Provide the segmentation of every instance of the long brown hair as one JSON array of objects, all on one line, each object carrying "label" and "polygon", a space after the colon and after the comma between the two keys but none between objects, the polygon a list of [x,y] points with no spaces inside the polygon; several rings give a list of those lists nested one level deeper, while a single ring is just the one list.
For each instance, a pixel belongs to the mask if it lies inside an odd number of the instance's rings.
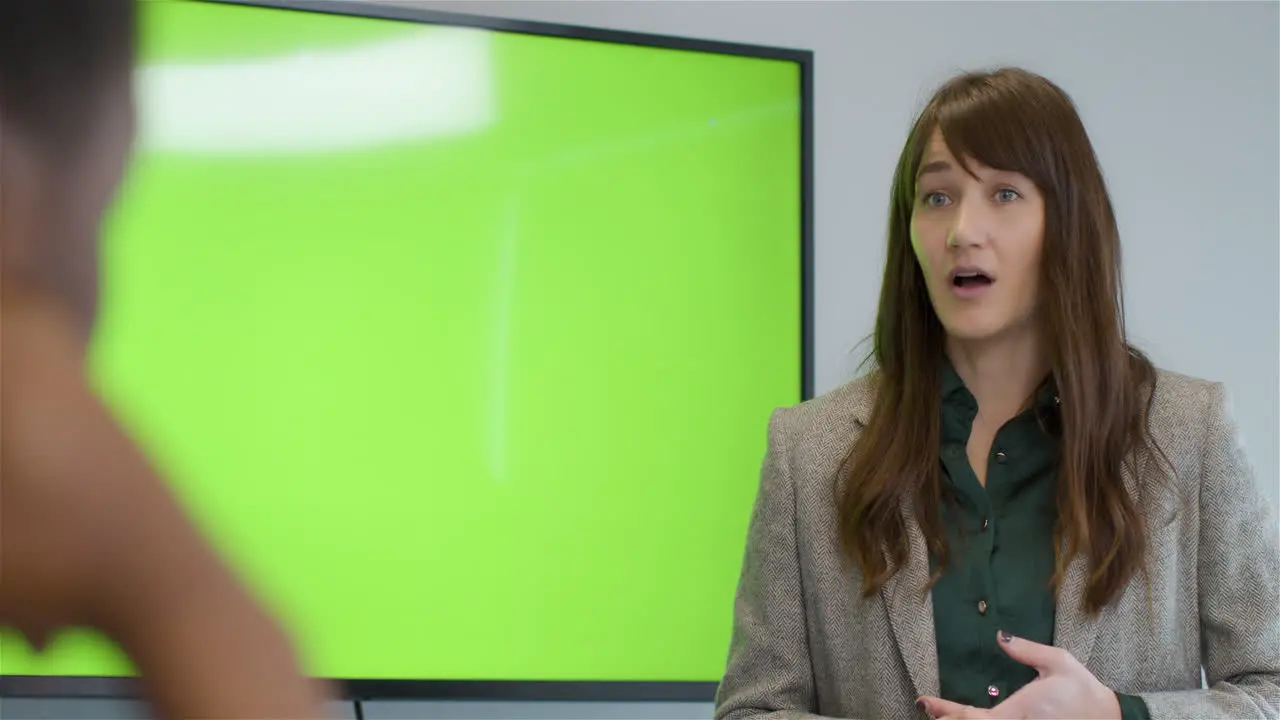
[{"label": "long brown hair", "polygon": [[915,122],[900,157],[892,185],[885,271],[873,337],[876,393],[873,409],[842,470],[839,489],[841,532],[846,552],[863,572],[865,594],[874,595],[908,558],[908,528],[901,507],[910,502],[930,550],[945,568],[948,552],[941,515],[942,487],[940,460],[941,360],[946,336],[932,306],[910,239],[917,173],[925,147],[936,128],[957,161],[976,160],[990,167],[1022,173],[1035,183],[1046,201],[1039,307],[1061,411],[1055,587],[1071,559],[1083,552],[1091,567],[1084,605],[1093,614],[1115,599],[1145,562],[1146,530],[1143,516],[1121,482],[1122,464],[1164,459],[1150,434],[1147,422],[1157,374],[1150,360],[1127,342],[1124,321],[1119,233],[1113,209],[1094,150],[1072,100],[1047,79],[1015,67],[958,76],[939,89]]}]

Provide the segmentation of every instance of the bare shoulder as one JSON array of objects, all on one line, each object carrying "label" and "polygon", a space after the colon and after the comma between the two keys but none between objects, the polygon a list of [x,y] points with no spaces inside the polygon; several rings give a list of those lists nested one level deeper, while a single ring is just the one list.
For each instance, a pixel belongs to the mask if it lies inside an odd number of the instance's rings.
[{"label": "bare shoulder", "polygon": [[[68,470],[82,464],[81,458],[103,451],[112,429],[110,417],[92,393],[84,370],[83,351],[64,317],[46,305],[7,295],[0,304],[0,407],[3,415],[0,431],[5,451],[0,457],[6,492],[38,486],[45,494],[72,489],[63,486],[76,476]],[[75,488],[81,494],[88,488]],[[88,446],[76,444],[92,441]]]},{"label": "bare shoulder", "polygon": [[38,644],[66,626],[111,624],[115,591],[125,579],[141,581],[135,574],[145,560],[137,552],[147,538],[166,537],[169,557],[193,560],[195,540],[186,529],[175,503],[140,453],[90,388],[84,368],[83,349],[66,320],[50,307],[18,297],[6,296],[0,321],[0,477],[3,500],[0,504],[0,557],[6,581],[0,587],[0,622],[14,626]]},{"label": "bare shoulder", "polygon": [[73,469],[79,457],[94,451],[79,444],[93,407],[81,373],[74,342],[63,331],[59,316],[39,304],[9,294],[0,310],[0,465],[0,528],[0,557],[6,581],[0,585],[0,622],[14,626],[38,644],[64,626],[88,622],[91,611],[86,604],[96,581],[93,568],[102,566],[96,553],[106,550],[90,539],[96,534],[97,521],[91,508],[101,500],[94,485],[80,483]]},{"label": "bare shoulder", "polygon": [[245,590],[190,521],[168,487],[89,387],[83,366],[83,351],[65,323],[38,306],[5,302],[0,320],[0,402],[3,412],[0,464],[0,524],[5,529],[0,544],[0,626],[15,627],[38,646],[66,627],[93,626],[115,640],[141,672],[159,717],[321,717],[321,692],[301,675],[299,663],[284,631]]}]

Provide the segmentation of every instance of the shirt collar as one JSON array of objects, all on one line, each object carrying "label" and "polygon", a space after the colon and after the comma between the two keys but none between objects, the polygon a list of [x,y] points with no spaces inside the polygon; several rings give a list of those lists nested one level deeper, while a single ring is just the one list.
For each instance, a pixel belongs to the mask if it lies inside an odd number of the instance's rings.
[{"label": "shirt collar", "polygon": [[[967,399],[972,397],[950,360],[944,353],[942,358],[941,369],[941,385],[942,399],[946,401],[962,397]],[[1033,405],[1036,409],[1055,411],[1060,407],[1060,398],[1054,377],[1050,373],[1037,389]]]}]

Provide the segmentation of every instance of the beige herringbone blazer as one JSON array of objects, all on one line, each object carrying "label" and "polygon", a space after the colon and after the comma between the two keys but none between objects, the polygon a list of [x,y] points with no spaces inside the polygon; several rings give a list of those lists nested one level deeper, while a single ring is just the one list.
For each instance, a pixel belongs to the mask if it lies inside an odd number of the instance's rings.
[{"label": "beige herringbone blazer", "polygon": [[[1280,540],[1275,517],[1247,462],[1221,385],[1161,371],[1150,424],[1155,438],[1174,466],[1183,501],[1155,491],[1159,477],[1128,475],[1123,479],[1135,497],[1153,498],[1144,507],[1150,526],[1151,603],[1143,579],[1135,579],[1117,602],[1093,619],[1080,606],[1088,568],[1082,559],[1071,565],[1059,593],[1054,644],[1067,650],[1112,690],[1143,696],[1154,718],[1280,718]],[[770,422],[769,443],[735,607],[735,624],[727,671],[717,695],[717,720],[802,718],[917,719],[925,717],[914,705],[919,695],[937,695],[939,681],[931,599],[924,592],[929,562],[919,530],[911,537],[910,561],[876,597],[861,599],[861,575],[841,559],[833,487],[838,466],[870,414],[875,381],[864,378],[802,405],[777,411]],[[1210,687],[1202,689],[1202,667]]]}]

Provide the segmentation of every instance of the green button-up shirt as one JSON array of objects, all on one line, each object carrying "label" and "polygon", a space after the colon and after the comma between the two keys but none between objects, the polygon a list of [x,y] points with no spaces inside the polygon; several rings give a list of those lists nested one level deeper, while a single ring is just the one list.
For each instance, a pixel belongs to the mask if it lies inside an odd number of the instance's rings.
[{"label": "green button-up shirt", "polygon": [[[985,489],[970,465],[966,449],[978,405],[950,363],[944,363],[941,427],[941,452],[944,498],[942,514],[948,537],[950,557],[948,567],[932,591],[942,698],[982,708],[991,708],[1034,679],[1037,671],[1011,659],[996,643],[999,629],[1040,644],[1053,644],[1056,601],[1050,582],[1054,571],[1054,529],[1057,518],[1056,487],[1059,451],[1058,428],[1058,400],[1050,382],[1037,393],[1032,407],[1004,425],[996,434],[989,458]],[[1124,719],[1146,717],[1146,708],[1140,699],[1121,695]]]}]

